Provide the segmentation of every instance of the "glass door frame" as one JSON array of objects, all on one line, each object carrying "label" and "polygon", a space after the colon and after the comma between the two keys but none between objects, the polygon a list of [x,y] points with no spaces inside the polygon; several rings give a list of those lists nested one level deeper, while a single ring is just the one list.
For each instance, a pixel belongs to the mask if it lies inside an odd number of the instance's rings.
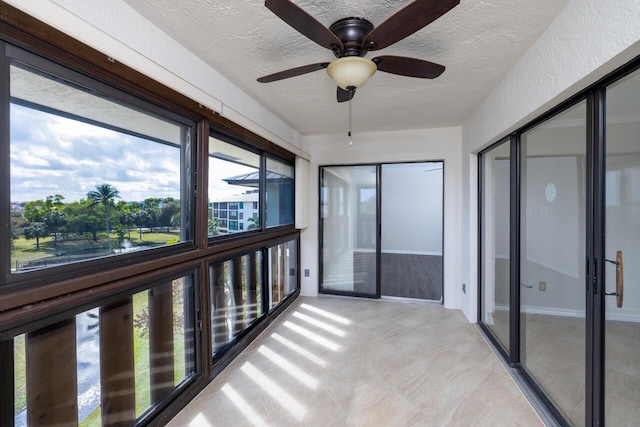
[{"label": "glass door frame", "polygon": [[[381,290],[382,238],[382,169],[384,165],[423,163],[442,163],[442,234],[441,238],[442,256],[443,261],[441,299],[440,304],[444,304],[445,297],[444,286],[444,279],[445,273],[444,268],[445,246],[445,189],[446,175],[445,177],[446,163],[444,159],[433,159],[429,160],[422,160],[399,162],[382,162],[347,164],[322,164],[318,166],[318,257],[318,288],[319,294],[323,294],[380,299],[382,296]],[[323,168],[340,167],[357,167],[359,166],[370,166],[376,168],[376,269],[376,290],[375,295],[358,292],[327,289],[322,286],[324,274],[323,267],[323,256],[324,250],[323,237],[324,231],[323,227],[322,208],[322,194],[323,172]],[[361,186],[356,186],[359,191]]]},{"label": "glass door frame", "polygon": [[[632,61],[509,135],[507,143],[504,137],[489,146],[478,154],[478,208],[477,212],[478,242],[477,258],[479,291],[478,296],[478,324],[483,333],[512,369],[512,373],[518,382],[526,388],[525,393],[537,400],[536,406],[544,412],[543,417],[561,425],[569,425],[544,392],[534,381],[521,364],[520,343],[521,338],[520,323],[520,244],[522,154],[520,136],[525,132],[582,101],[586,100],[587,109],[586,120],[586,207],[585,300],[585,425],[605,425],[605,285],[604,281],[606,260],[605,250],[606,170],[606,87],[640,69],[640,56]],[[484,155],[502,143],[510,144],[510,257],[509,289],[510,293],[510,321],[509,346],[505,348],[482,320],[482,234],[483,215]]]},{"label": "glass door frame", "polygon": [[[319,165],[318,182],[318,269],[319,276],[318,287],[320,294],[357,297],[375,299],[380,299],[381,295],[380,265],[381,261],[381,171],[380,163],[363,163],[361,164],[335,164]],[[323,172],[324,168],[339,167],[361,167],[376,167],[376,182],[375,186],[376,192],[376,250],[375,257],[376,261],[375,272],[376,281],[375,286],[375,293],[365,293],[353,291],[345,291],[333,289],[328,289],[323,287],[324,268],[324,246],[323,242],[324,230],[322,212],[323,207],[322,202],[322,194]],[[357,185],[355,190],[359,192],[362,186]],[[359,193],[357,197],[359,200]]]}]

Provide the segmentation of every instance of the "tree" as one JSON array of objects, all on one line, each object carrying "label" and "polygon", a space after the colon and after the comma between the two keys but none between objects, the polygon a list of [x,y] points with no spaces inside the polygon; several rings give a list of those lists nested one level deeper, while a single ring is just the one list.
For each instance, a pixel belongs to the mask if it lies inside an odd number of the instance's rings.
[{"label": "tree", "polygon": [[216,219],[210,219],[208,222],[208,234],[211,235],[218,235],[219,219],[215,218]]},{"label": "tree", "polygon": [[12,249],[14,241],[18,239],[22,233],[22,228],[29,223],[28,222],[27,219],[23,217],[23,215],[21,211],[12,207],[11,211],[10,222],[11,236],[10,234]]},{"label": "tree", "polygon": [[167,232],[170,232],[170,228],[172,225],[172,220],[174,216],[180,213],[180,202],[170,197],[165,199],[164,198],[160,206],[159,217],[158,219],[159,225],[167,227]]},{"label": "tree", "polygon": [[150,217],[148,212],[145,210],[140,210],[135,213],[135,224],[138,226],[139,230],[139,238],[141,242],[143,239],[143,227],[146,227],[150,221]]},{"label": "tree", "polygon": [[260,227],[260,222],[259,217],[250,217],[252,218],[248,218],[247,221],[249,224],[247,230],[252,230],[261,228]]},{"label": "tree", "polygon": [[68,232],[81,236],[87,233],[91,233],[93,242],[97,240],[97,230],[102,221],[100,213],[96,211],[96,206],[92,205],[91,201],[86,199],[82,199],[79,201],[74,201],[69,203],[64,206],[64,212],[66,213],[68,220],[66,228]]},{"label": "tree", "polygon": [[45,224],[54,236],[54,247],[57,247],[58,235],[61,227],[67,224],[67,215],[61,211],[55,208],[45,213],[44,218],[44,222]]},{"label": "tree", "polygon": [[48,234],[47,226],[42,222],[34,222],[23,228],[23,234],[26,239],[36,239],[36,250],[39,250],[39,242],[40,238],[45,238]]},{"label": "tree", "polygon": [[102,205],[104,209],[104,214],[106,227],[108,247],[111,252],[110,219],[110,208],[113,207],[115,198],[119,198],[119,191],[110,184],[104,183],[96,186],[96,190],[88,192],[87,196],[92,205]]},{"label": "tree", "polygon": [[31,223],[42,222],[44,215],[46,211],[46,204],[44,200],[39,199],[33,201],[27,202],[24,207],[23,214],[26,219]]},{"label": "tree", "polygon": [[151,232],[153,232],[153,228],[157,225],[160,215],[160,206],[164,199],[158,198],[146,198],[143,203],[143,210],[147,212],[148,216],[148,221],[147,225],[150,229]]}]

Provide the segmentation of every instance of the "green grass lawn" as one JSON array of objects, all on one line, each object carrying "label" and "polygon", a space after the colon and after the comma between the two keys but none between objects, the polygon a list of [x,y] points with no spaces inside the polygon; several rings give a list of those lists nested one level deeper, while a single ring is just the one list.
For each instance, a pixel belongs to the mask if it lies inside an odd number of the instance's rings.
[{"label": "green grass lawn", "polygon": [[[39,249],[36,249],[36,239],[30,239],[28,240],[22,237],[17,239],[12,242],[11,258],[11,265],[14,270],[16,266],[16,261],[32,261],[62,255],[71,254],[76,255],[82,253],[90,254],[94,252],[96,257],[106,255],[107,253],[107,240],[106,233],[97,233],[98,240],[94,241],[91,239],[82,239],[65,241],[59,240],[56,248],[52,237],[41,238],[40,241]],[[178,230],[173,230],[167,233],[165,229],[156,228],[153,233],[149,231],[143,232],[141,240],[137,230],[131,232],[131,240],[127,238],[133,246],[147,246],[151,247],[175,243],[180,240],[180,234]],[[117,242],[117,236],[112,232],[112,242]]]}]

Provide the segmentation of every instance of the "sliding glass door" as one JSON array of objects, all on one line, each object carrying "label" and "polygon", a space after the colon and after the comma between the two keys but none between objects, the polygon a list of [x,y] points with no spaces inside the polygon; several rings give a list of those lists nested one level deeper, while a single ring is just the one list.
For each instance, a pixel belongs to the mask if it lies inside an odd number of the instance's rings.
[{"label": "sliding glass door", "polygon": [[443,289],[443,162],[422,162],[418,163],[385,164],[381,166],[381,291],[383,296],[438,301],[442,299]]},{"label": "sliding glass door", "polygon": [[606,114],[605,205],[604,275],[603,279],[605,322],[604,352],[605,420],[607,425],[637,425],[640,420],[640,221],[640,124],[640,71],[608,87],[606,91]]},{"label": "sliding glass door", "polygon": [[443,301],[443,178],[444,162],[424,162],[349,166],[325,166],[320,168],[320,292],[325,293],[379,298],[383,296],[388,297]]},{"label": "sliding glass door", "polygon": [[499,143],[480,154],[480,277],[481,289],[479,323],[530,390],[549,411],[547,415],[565,425],[637,425],[640,416],[640,190],[640,70],[636,69],[617,79],[611,77],[510,137],[511,144]]},{"label": "sliding glass door", "polygon": [[581,102],[521,135],[522,168],[521,180],[520,271],[520,327],[521,363],[563,415],[575,425],[584,424],[585,372],[585,320],[586,304],[584,260],[586,251],[585,230],[586,207],[585,190],[586,132],[586,100]]},{"label": "sliding glass door", "polygon": [[378,168],[374,164],[364,166],[337,166],[321,168],[320,198],[321,254],[321,292],[373,297],[379,297],[377,249],[378,245],[377,219],[378,207]]}]

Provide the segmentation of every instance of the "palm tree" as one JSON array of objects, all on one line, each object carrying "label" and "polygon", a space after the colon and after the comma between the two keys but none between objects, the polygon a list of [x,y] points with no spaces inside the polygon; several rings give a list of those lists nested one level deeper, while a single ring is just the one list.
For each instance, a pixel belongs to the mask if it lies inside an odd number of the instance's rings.
[{"label": "palm tree", "polygon": [[259,217],[251,217],[247,219],[247,221],[249,224],[247,230],[252,230],[261,228],[260,227],[260,222]]},{"label": "palm tree", "polygon": [[105,218],[107,237],[109,251],[111,251],[110,222],[109,207],[112,206],[115,198],[120,198],[118,190],[110,184],[104,183],[96,186],[96,190],[88,192],[86,197],[91,201],[91,206],[100,204],[103,205]]}]

